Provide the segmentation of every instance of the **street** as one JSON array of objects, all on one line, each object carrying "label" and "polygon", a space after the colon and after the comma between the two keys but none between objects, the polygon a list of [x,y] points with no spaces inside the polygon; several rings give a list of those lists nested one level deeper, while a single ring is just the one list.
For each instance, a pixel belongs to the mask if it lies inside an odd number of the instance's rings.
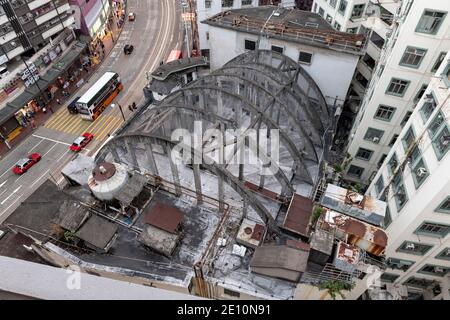
[{"label": "street", "polygon": [[[15,209],[20,203],[49,178],[59,183],[62,178],[60,171],[70,160],[74,155],[68,150],[74,139],[84,132],[94,133],[95,139],[83,152],[90,155],[116,130],[123,124],[123,118],[118,107],[108,107],[95,122],[84,121],[77,115],[70,114],[64,105],[47,122],[0,161],[0,223],[4,221]],[[120,75],[124,89],[113,103],[121,105],[126,117],[132,112],[128,110],[128,106],[134,102],[138,104],[143,98],[143,89],[147,80],[146,73],[152,71],[164,60],[172,49],[180,45],[181,40],[180,29],[181,11],[178,4],[175,0],[128,0],[128,12],[136,13],[136,19],[133,23],[126,21],[124,28],[112,51],[88,82],[71,98],[65,103],[67,104],[76,96],[82,96],[106,71],[114,71]],[[42,154],[42,160],[21,177],[17,176],[12,173],[11,169],[16,162],[34,152]],[[131,55],[124,55],[123,48],[126,44],[132,44],[135,48]]]}]

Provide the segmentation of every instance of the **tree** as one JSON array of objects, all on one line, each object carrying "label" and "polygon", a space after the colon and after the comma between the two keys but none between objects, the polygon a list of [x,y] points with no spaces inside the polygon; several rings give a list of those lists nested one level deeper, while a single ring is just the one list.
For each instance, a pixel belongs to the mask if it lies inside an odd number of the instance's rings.
[{"label": "tree", "polygon": [[328,292],[332,299],[335,300],[338,294],[343,298],[341,299],[345,299],[345,298],[344,294],[340,291],[349,291],[353,289],[354,285],[354,283],[349,283],[338,280],[330,280],[321,284],[320,283],[319,289],[322,290],[328,290]]}]

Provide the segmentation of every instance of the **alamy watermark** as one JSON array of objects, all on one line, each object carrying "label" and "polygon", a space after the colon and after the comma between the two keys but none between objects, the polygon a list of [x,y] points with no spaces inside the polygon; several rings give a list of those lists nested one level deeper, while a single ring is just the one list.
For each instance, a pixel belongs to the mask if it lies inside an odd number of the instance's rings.
[{"label": "alamy watermark", "polygon": [[279,169],[280,145],[278,129],[243,129],[245,128],[221,130],[216,128],[207,129],[203,133],[202,121],[194,121],[194,132],[191,132],[186,129],[177,129],[172,132],[171,141],[178,143],[172,150],[171,155],[172,161],[178,164],[199,165],[205,164],[208,165],[216,164],[225,165],[251,165],[260,167],[260,171],[261,175],[275,175]]}]

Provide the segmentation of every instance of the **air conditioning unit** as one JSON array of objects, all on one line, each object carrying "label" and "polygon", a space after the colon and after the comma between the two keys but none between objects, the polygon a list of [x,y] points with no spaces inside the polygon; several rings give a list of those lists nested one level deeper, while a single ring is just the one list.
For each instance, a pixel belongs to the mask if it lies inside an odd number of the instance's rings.
[{"label": "air conditioning unit", "polygon": [[378,137],[373,137],[372,141],[375,143],[378,143],[380,140],[380,138]]},{"label": "air conditioning unit", "polygon": [[434,267],[434,272],[437,273],[444,273],[444,269],[440,267]]},{"label": "air conditioning unit", "polygon": [[405,248],[408,250],[415,250],[415,244],[411,243],[407,243]]},{"label": "air conditioning unit", "polygon": [[421,167],[418,169],[417,170],[417,176],[421,177],[425,176],[428,172],[425,168]]}]

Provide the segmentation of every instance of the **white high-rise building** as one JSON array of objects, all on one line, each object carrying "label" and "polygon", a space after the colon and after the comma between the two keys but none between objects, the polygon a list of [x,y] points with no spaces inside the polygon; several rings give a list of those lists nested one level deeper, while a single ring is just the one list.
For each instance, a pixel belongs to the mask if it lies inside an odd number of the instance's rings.
[{"label": "white high-rise building", "polygon": [[450,299],[449,289],[450,281],[450,111],[450,52],[444,58],[441,66],[433,77],[409,119],[399,131],[399,139],[395,142],[369,188],[367,193],[387,202],[389,215],[385,221],[390,242],[386,251],[388,268],[382,277],[383,282],[388,284],[388,290],[405,287],[410,294],[419,293],[426,299]]},{"label": "white high-rise building", "polygon": [[[448,14],[450,10],[450,1],[430,0],[428,1],[398,1],[401,6],[394,18],[392,25],[385,35],[387,41],[383,46],[379,59],[375,55],[372,46],[375,42],[374,33],[378,24],[375,20],[369,23],[373,26],[367,52],[374,60],[378,60],[369,85],[366,87],[363,101],[348,138],[348,156],[344,164],[347,179],[369,184],[394,144],[400,132],[405,126],[413,110],[450,47],[450,26]],[[362,77],[362,72],[356,71],[355,80]],[[368,10],[374,11],[370,6]]]}]

